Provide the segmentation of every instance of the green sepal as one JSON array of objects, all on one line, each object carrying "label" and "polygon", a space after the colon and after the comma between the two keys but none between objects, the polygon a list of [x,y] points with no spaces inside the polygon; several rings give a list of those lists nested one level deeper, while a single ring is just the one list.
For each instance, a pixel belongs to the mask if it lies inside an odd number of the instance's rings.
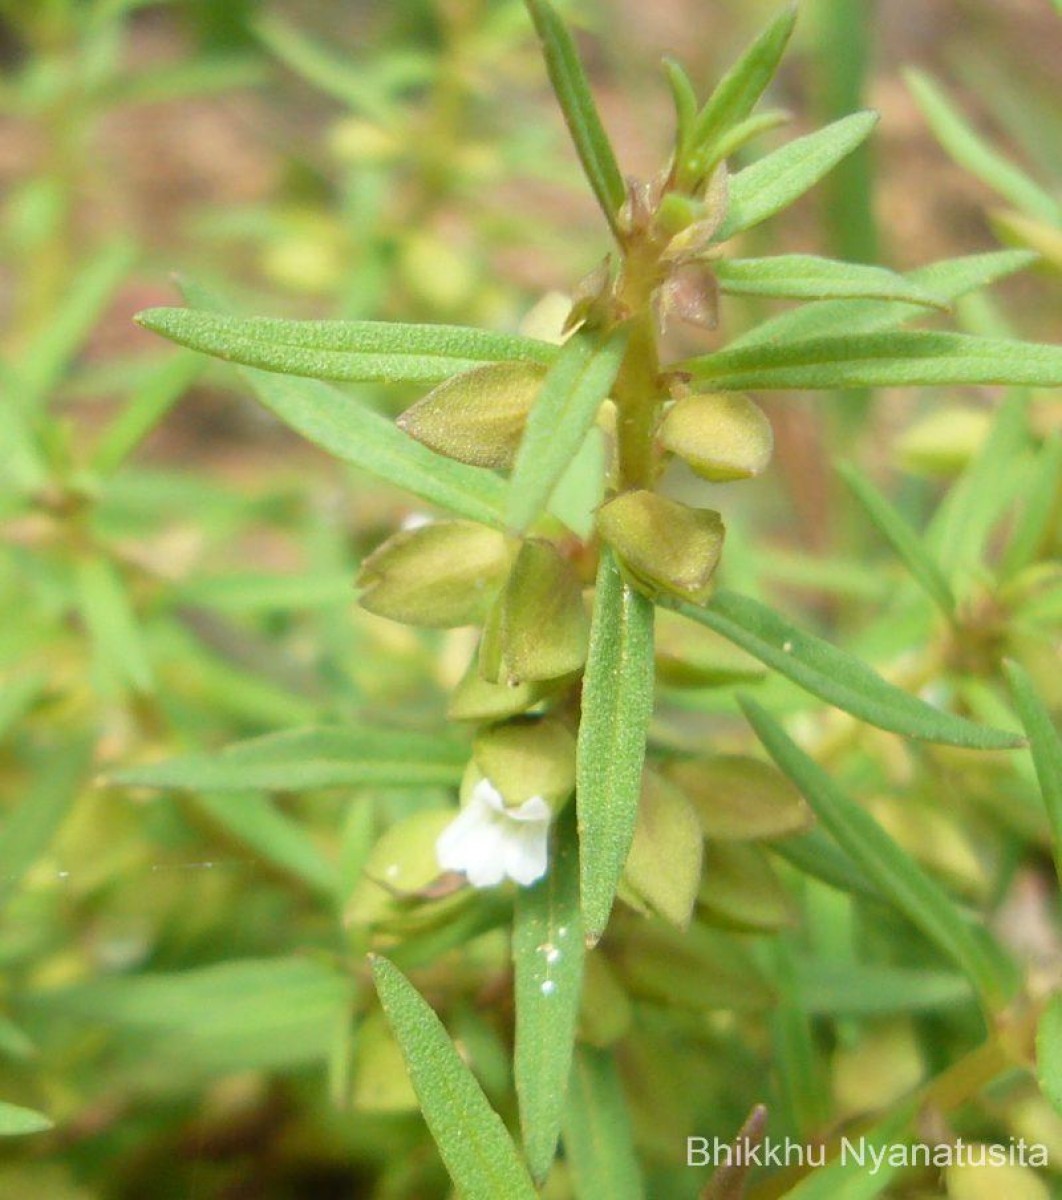
[{"label": "green sepal", "polygon": [[440,521],[397,533],[364,560],[357,578],[360,605],[374,614],[412,625],[434,628],[448,628],[480,623],[486,618],[510,567],[510,553],[506,537],[496,530],[469,521]]},{"label": "green sepal", "polygon": [[605,504],[598,512],[597,525],[602,538],[612,547],[624,572],[638,588],[652,597],[662,593],[696,603],[704,603],[710,594],[712,577],[722,551],[724,528],[720,515],[716,511],[695,509],[647,490],[636,490],[621,494]]},{"label": "green sepal", "polygon": [[578,578],[573,568],[548,541],[537,539],[524,540],[506,583],[489,616],[480,647],[479,668],[488,682],[514,684],[557,679],[580,669],[585,661],[589,634],[589,622]]}]

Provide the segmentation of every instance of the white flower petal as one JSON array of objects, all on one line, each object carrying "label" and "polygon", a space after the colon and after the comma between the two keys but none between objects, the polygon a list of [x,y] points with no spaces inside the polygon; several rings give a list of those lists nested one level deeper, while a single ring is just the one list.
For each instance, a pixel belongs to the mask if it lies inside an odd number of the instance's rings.
[{"label": "white flower petal", "polygon": [[541,796],[533,796],[516,808],[510,808],[505,811],[510,819],[520,822],[530,822],[543,821],[548,823],[553,814],[547,802]]},{"label": "white flower petal", "polygon": [[543,797],[533,796],[515,809],[507,808],[501,795],[488,779],[482,779],[475,786],[465,805],[436,841],[436,855],[442,869],[464,873],[473,886],[479,888],[495,886],[507,877],[526,887],[543,876],[547,867],[547,844],[551,810]]},{"label": "white flower petal", "polygon": [[528,886],[544,876],[547,869],[547,848],[548,824],[526,825],[513,831],[506,840],[504,850],[505,863],[503,868],[510,879],[523,886]]}]

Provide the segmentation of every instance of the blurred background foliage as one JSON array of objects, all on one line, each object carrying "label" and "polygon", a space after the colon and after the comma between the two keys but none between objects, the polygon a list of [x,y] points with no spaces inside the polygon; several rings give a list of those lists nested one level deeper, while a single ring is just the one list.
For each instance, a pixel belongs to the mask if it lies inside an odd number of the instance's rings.
[{"label": "blurred background foliage", "polygon": [[[387,718],[408,729],[437,729],[471,647],[466,635],[412,632],[356,608],[352,583],[358,561],[411,512],[407,498],[334,465],[251,406],[224,370],[135,330],[132,312],[173,298],[172,271],[226,292],[252,312],[517,325],[546,293],[568,290],[599,261],[605,243],[550,98],[527,16],[518,0],[279,0],[0,0],[0,790],[0,1098],[47,1114],[56,1128],[3,1143],[0,1196],[60,1199],[438,1197],[449,1188],[367,984],[358,880],[380,834],[449,794],[447,764],[428,788],[167,793],[106,786],[106,769],[312,722]],[[776,468],[729,506],[726,581],[797,611],[913,688],[935,678],[977,718],[1013,726],[998,686],[1003,655],[1021,660],[1056,713],[1061,708],[1058,399],[972,388],[767,401],[777,440]],[[749,252],[823,252],[904,269],[1005,244],[1036,248],[1041,265],[957,306],[965,327],[1059,342],[1061,135],[1058,14],[1037,0],[805,0],[796,41],[772,94],[799,132],[867,103],[882,112],[881,132],[783,220],[749,237]],[[978,1017],[960,980],[927,972],[884,976],[854,959],[923,967],[927,948],[900,922],[863,923],[847,895],[798,877],[777,857],[747,846],[774,883],[711,900],[717,925],[769,931],[743,948],[775,982],[801,971],[815,997],[811,1012],[759,1009],[726,935],[680,942],[646,925],[592,959],[584,1038],[617,1050],[652,1196],[695,1197],[704,1179],[680,1165],[686,1133],[735,1131],[754,1101],[769,1099],[774,1133],[808,1134],[902,1094],[976,1042]],[[817,752],[907,848],[980,908],[1046,989],[1062,963],[1047,833],[1028,760],[911,746],[816,708],[775,678],[757,686],[777,711],[800,716]],[[601,0],[564,6],[584,41],[600,105],[627,172],[649,175],[671,133],[660,55],[675,52],[694,79],[710,83],[776,8],[759,0]],[[510,1105],[511,990],[499,917],[479,907],[481,928],[443,924],[396,955],[441,1012],[495,1105]],[[963,571],[961,637],[923,602],[830,465],[836,456],[858,463]],[[656,735],[676,748],[749,749],[728,691],[672,688],[663,676]],[[1062,1151],[1062,1121],[1017,1077],[955,1120],[974,1137],[1030,1135]],[[721,345],[773,311],[750,297],[728,301],[718,334],[674,334],[677,349]],[[898,1184],[894,1195],[938,1195],[932,1173]],[[389,413],[413,397],[358,391]],[[709,646],[702,684],[743,664],[720,667]],[[547,1195],[570,1195],[562,1168]]]}]

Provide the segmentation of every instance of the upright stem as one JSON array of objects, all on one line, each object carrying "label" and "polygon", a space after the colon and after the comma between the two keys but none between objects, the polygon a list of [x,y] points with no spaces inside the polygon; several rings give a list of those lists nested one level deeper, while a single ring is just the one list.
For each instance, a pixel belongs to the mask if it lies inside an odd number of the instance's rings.
[{"label": "upright stem", "polygon": [[652,310],[652,294],[660,276],[656,248],[651,242],[638,242],[628,249],[618,296],[618,306],[623,314],[629,314],[629,339],[626,353],[613,388],[613,396],[617,406],[618,485],[621,490],[650,487],[655,473],[653,435],[657,412],[661,402],[660,363]]}]

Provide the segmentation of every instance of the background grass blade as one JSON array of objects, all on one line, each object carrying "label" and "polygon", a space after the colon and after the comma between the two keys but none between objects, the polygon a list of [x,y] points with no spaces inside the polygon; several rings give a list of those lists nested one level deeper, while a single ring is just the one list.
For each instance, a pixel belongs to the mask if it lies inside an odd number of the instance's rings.
[{"label": "background grass blade", "polygon": [[548,0],[525,0],[539,37],[552,86],[566,122],[586,177],[611,228],[617,229],[617,214],[626,197],[626,189],[610,143],[601,121],[571,33]]},{"label": "background grass blade", "polygon": [[1015,340],[975,337],[962,334],[915,331],[817,338],[805,341],[749,345],[679,362],[674,369],[719,389],[829,389],[854,387],[1012,384],[1045,387],[1062,386],[1062,346],[1028,343]]},{"label": "background grass blade", "polygon": [[91,759],[92,743],[88,737],[70,738],[58,753],[55,749],[43,759],[40,770],[14,809],[7,812],[0,828],[0,907],[12,896],[25,874],[47,848],[77,799],[79,789],[85,780]]},{"label": "background grass blade", "polygon": [[947,617],[954,616],[955,598],[941,569],[917,533],[892,503],[850,464],[840,463],[837,470],[876,526],[906,565],[911,574]]},{"label": "background grass blade", "polygon": [[575,821],[565,818],[557,830],[556,846],[548,875],[534,887],[517,890],[513,938],[516,1012],[514,1067],[524,1147],[533,1177],[540,1182],[545,1178],[556,1151],[564,1112],[580,1001],[585,950],[579,902],[579,873]]},{"label": "background grass blade", "polygon": [[550,362],[557,352],[554,345],[517,335],[454,326],[358,321],[291,321],[271,318],[235,316],[196,308],[153,308],[137,315],[136,323],[181,345],[227,361],[272,372],[346,382],[416,382],[435,383],[490,361]]},{"label": "background grass blade", "polygon": [[1023,172],[980,137],[955,107],[940,87],[928,75],[916,70],[910,70],[904,73],[906,80],[918,104],[943,147],[955,161],[1023,212],[1055,225],[1062,223],[1062,205]]},{"label": "background grass blade", "polygon": [[1016,985],[1016,971],[984,933],[971,925],[935,881],[890,838],[871,816],[849,799],[813,760],[801,751],[768,712],[749,698],[740,698],[741,705],[756,734],[781,770],[796,784],[832,836],[873,881],[885,897],[968,975],[988,1008],[995,1011],[1011,999]]},{"label": "background grass blade", "polygon": [[619,1076],[610,1051],[581,1045],[576,1048],[564,1132],[564,1143],[576,1200],[643,1200],[645,1192],[633,1146],[633,1137]]},{"label": "background grass blade", "polygon": [[330,454],[442,508],[483,523],[500,526],[505,487],[500,478],[490,472],[441,457],[402,433],[394,424],[334,388],[318,381],[279,376],[246,368],[243,373],[262,403],[287,425]]},{"label": "background grass blade", "polygon": [[22,1136],[42,1132],[53,1128],[53,1121],[43,1114],[21,1106],[0,1101],[0,1137]]},{"label": "background grass blade", "polygon": [[649,719],[653,701],[653,609],[650,601],[624,583],[610,554],[605,552],[599,569],[577,747],[577,804],[581,868],[581,900],[587,940],[592,946],[604,931],[634,833]]},{"label": "background grass blade", "polygon": [[468,748],[458,740],[373,727],[329,727],[323,726],[279,732],[237,742],[213,754],[194,754],[117,771],[109,777],[112,782],[127,785],[200,791],[295,790],[369,784],[399,786],[450,785],[459,781],[468,757]]},{"label": "background grass blade", "polygon": [[626,335],[620,330],[599,344],[578,332],[566,343],[545,378],[529,414],[509,485],[507,508],[508,523],[513,529],[524,530],[546,506],[553,491],[580,448],[618,372],[626,344]]},{"label": "background grass blade", "polygon": [[384,1013],[400,1046],[424,1116],[461,1200],[535,1200],[536,1190],[504,1124],[489,1103],[480,1086],[458,1054],[438,1017],[409,981],[387,960],[376,956],[372,960],[374,978]]},{"label": "background grass blade", "polygon": [[1010,661],[1005,664],[1005,669],[1022,723],[1028,736],[1030,749],[1052,833],[1056,871],[1062,880],[1062,741],[1047,709],[1040,699],[1026,670],[1018,662]]},{"label": "background grass blade", "polygon": [[1011,748],[1020,745],[1022,740],[1009,732],[989,728],[934,708],[887,682],[866,664],[820,638],[798,629],[765,605],[734,592],[718,590],[705,609],[686,604],[675,606],[680,613],[713,629],[789,679],[808,692],[880,728],[922,740],[979,749]]},{"label": "background grass blade", "polygon": [[816,132],[797,139],[769,154],[733,176],[730,181],[728,214],[715,240],[723,241],[760,223],[786,207],[816,183],[839,161],[858,146],[871,132],[878,120],[876,112],[861,112],[841,119]]}]

